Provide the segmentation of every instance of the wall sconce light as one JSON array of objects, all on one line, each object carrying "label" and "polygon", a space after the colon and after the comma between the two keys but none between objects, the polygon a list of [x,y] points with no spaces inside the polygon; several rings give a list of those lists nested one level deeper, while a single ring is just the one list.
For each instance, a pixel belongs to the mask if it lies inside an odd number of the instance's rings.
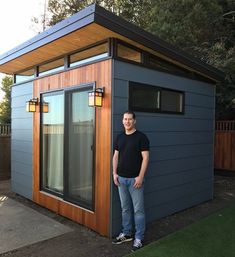
[{"label": "wall sconce light", "polygon": [[103,98],[104,94],[104,87],[102,88],[97,88],[90,92],[88,92],[88,98],[89,106],[94,107],[101,107],[102,105]]},{"label": "wall sconce light", "polygon": [[30,100],[26,102],[26,111],[29,112],[36,112],[36,107],[38,104],[39,103],[38,98],[34,98],[30,99]]},{"label": "wall sconce light", "polygon": [[[37,105],[39,105],[39,99],[35,97],[36,98],[33,98],[26,102],[26,111],[29,112],[36,112],[37,108]],[[41,111],[44,113],[48,113],[49,111],[49,103],[47,102],[42,102]]]},{"label": "wall sconce light", "polygon": [[43,102],[42,105],[42,112],[44,113],[48,113],[49,111],[49,103],[47,102]]}]

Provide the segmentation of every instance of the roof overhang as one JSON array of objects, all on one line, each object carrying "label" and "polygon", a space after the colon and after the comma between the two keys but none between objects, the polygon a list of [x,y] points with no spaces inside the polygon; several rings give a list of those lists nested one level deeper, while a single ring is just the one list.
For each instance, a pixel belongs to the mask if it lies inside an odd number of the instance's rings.
[{"label": "roof overhang", "polygon": [[93,4],[75,14],[29,40],[0,56],[0,72],[8,74],[14,74],[18,72],[32,67],[87,46],[111,37],[120,39],[138,47],[173,63],[177,65],[198,73],[203,76],[216,82],[224,79],[224,74],[220,71],[211,66],[206,64],[177,48],[134,25],[109,12],[100,6]]}]

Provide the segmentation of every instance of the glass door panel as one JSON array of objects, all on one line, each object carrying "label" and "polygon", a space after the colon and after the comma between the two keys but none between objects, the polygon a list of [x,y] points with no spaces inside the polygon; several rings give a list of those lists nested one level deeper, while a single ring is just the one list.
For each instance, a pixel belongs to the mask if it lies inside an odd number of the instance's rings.
[{"label": "glass door panel", "polygon": [[41,151],[41,171],[42,169],[41,178],[41,188],[47,191],[57,194],[63,194],[63,164],[64,144],[63,140],[64,136],[64,96],[63,92],[58,92],[54,93],[46,93],[41,96],[41,102],[47,102],[49,109],[47,113],[41,113],[41,142],[42,146]]},{"label": "glass door panel", "polygon": [[88,106],[88,92],[92,90],[93,87],[86,87],[80,89],[66,92],[66,118],[65,147],[66,151],[65,156],[65,196],[66,200],[74,202],[81,206],[89,209],[93,209],[93,161],[94,125],[95,117],[94,108]]}]

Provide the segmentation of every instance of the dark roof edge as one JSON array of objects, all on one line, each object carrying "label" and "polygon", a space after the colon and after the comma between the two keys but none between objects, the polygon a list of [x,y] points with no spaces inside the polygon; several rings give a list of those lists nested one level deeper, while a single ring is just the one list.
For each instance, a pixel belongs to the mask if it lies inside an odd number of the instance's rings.
[{"label": "dark roof edge", "polygon": [[95,3],[83,9],[77,13],[66,19],[58,23],[50,28],[19,45],[12,49],[0,55],[0,65],[18,57],[30,51],[32,51],[41,46],[59,38],[91,23],[94,22]]},{"label": "dark roof edge", "polygon": [[163,40],[154,35],[131,23],[119,17],[108,11],[102,7],[95,5],[95,22],[122,35],[127,37],[156,51],[172,59],[182,63],[194,69],[199,72],[206,74],[213,78],[217,81],[223,80],[225,76],[223,72],[193,56]]}]

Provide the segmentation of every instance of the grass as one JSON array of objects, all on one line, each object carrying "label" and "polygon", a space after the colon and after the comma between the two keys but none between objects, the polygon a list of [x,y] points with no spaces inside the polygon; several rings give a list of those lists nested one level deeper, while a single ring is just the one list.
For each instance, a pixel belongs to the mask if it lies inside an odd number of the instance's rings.
[{"label": "grass", "polygon": [[232,205],[222,210],[221,211],[199,221],[163,238],[144,247],[136,252],[126,256],[131,257],[235,257],[235,203]]}]

